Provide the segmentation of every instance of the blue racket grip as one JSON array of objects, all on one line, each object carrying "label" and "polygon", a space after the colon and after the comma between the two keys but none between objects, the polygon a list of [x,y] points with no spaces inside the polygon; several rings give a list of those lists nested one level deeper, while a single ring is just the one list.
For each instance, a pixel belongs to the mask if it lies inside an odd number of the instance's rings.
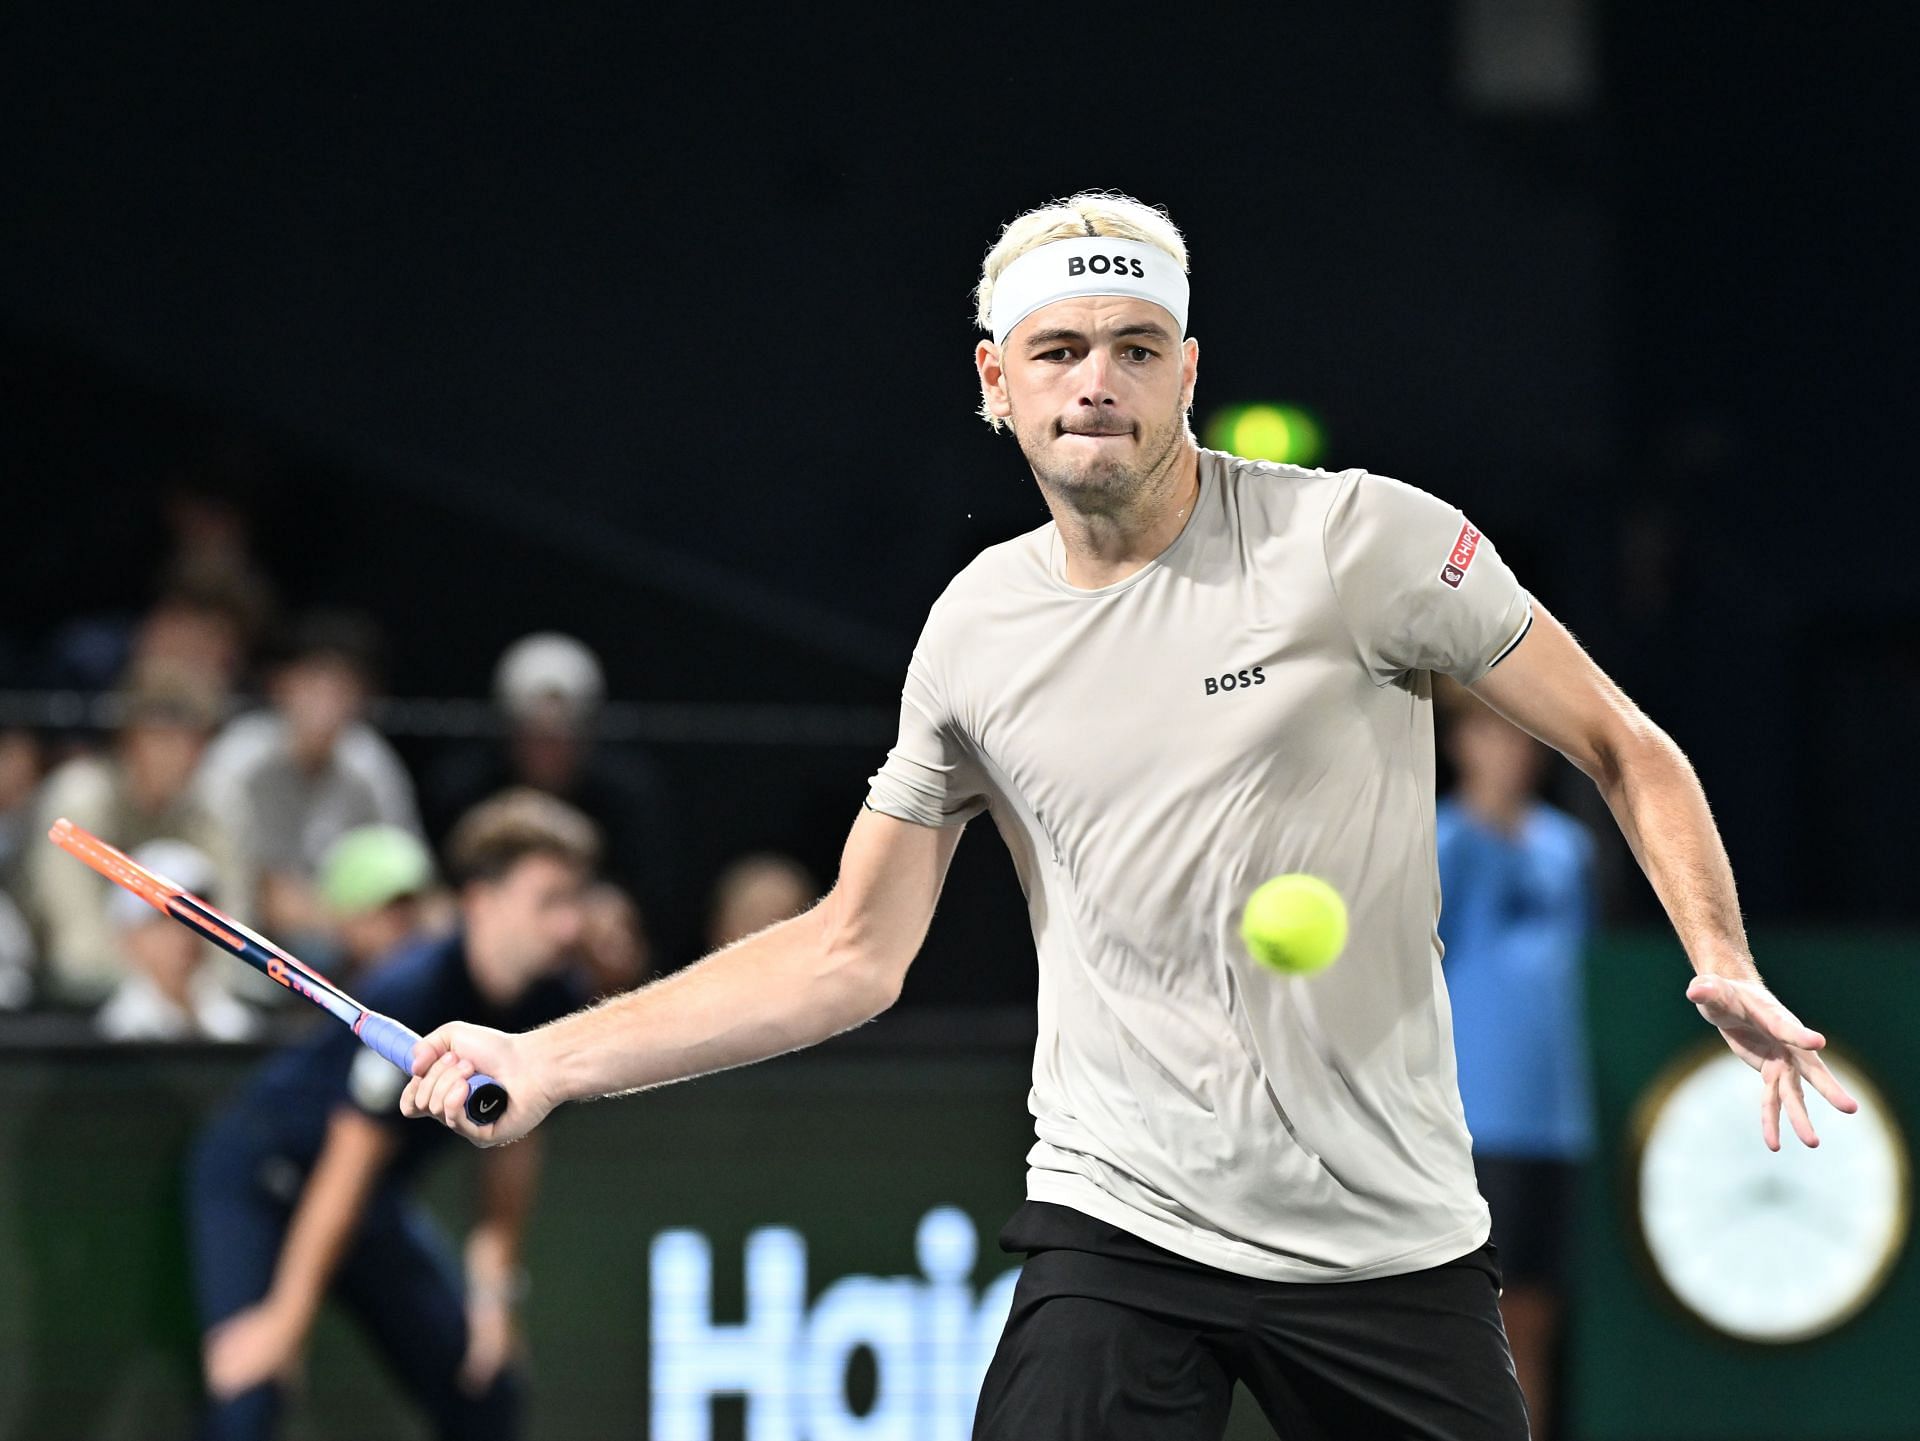
[{"label": "blue racket grip", "polygon": [[[353,1028],[362,1043],[406,1074],[411,1075],[413,1049],[422,1037],[406,1026],[380,1013],[365,1010]],[[507,1090],[490,1077],[476,1073],[468,1079],[468,1092],[465,1109],[468,1119],[476,1125],[487,1125],[499,1120],[504,1113],[508,1099]]]}]

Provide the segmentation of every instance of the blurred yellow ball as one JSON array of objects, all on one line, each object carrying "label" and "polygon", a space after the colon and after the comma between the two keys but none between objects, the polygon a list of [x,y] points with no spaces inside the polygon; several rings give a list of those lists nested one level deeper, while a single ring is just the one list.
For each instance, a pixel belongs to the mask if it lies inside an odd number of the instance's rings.
[{"label": "blurred yellow ball", "polygon": [[1234,427],[1235,449],[1241,455],[1257,459],[1268,459],[1291,456],[1294,445],[1293,427],[1287,415],[1277,407],[1257,405],[1248,407]]},{"label": "blurred yellow ball", "polygon": [[1311,874],[1293,873],[1270,878],[1254,891],[1242,914],[1241,934],[1250,954],[1260,963],[1285,975],[1310,975],[1325,969],[1340,956],[1348,936],[1348,910],[1338,891],[1325,881]]},{"label": "blurred yellow ball", "polygon": [[1214,414],[1205,427],[1206,444],[1248,459],[1273,461],[1311,467],[1318,462],[1325,443],[1322,428],[1310,413],[1297,406],[1260,403],[1230,407]]}]

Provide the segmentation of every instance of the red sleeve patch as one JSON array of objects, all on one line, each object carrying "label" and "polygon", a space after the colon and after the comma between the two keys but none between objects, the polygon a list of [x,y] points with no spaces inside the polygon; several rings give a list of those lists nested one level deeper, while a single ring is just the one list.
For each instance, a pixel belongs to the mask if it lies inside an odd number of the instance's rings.
[{"label": "red sleeve patch", "polygon": [[1464,522],[1448,560],[1438,577],[1450,587],[1457,589],[1471,564],[1481,539],[1481,533],[1469,523]]}]

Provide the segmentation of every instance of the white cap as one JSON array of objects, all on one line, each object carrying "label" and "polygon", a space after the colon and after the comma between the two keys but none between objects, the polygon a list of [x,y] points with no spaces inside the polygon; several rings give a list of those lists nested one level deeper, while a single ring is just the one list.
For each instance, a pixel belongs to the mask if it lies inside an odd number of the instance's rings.
[{"label": "white cap", "polygon": [[[216,868],[210,858],[197,847],[177,839],[155,839],[130,852],[132,859],[170,882],[207,900],[218,902],[213,894],[218,882]],[[165,918],[142,898],[116,885],[107,899],[108,920],[118,929],[130,929],[150,920]]]},{"label": "white cap", "polygon": [[515,717],[525,716],[551,700],[560,700],[578,712],[597,708],[605,694],[604,674],[594,653],[578,639],[556,632],[541,632],[525,636],[508,647],[498,663],[494,678],[494,696],[502,708]]}]

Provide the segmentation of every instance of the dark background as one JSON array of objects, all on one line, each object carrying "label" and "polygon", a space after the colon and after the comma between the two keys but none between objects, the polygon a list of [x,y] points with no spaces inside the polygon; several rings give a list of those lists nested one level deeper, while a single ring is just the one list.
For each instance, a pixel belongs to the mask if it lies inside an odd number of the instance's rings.
[{"label": "dark background", "polygon": [[[927,603],[974,551],[1046,519],[1015,446],[976,420],[969,287],[1000,223],[1056,194],[1108,185],[1167,206],[1192,242],[1200,409],[1262,398],[1306,403],[1326,422],[1329,464],[1394,473],[1463,505],[1699,765],[1757,919],[1852,924],[1920,917],[1902,843],[1915,792],[1904,744],[1920,717],[1920,585],[1906,559],[1920,516],[1896,443],[1914,376],[1908,214],[1917,146],[1895,7],[1464,1],[1448,3],[927,13],[578,4],[534,14],[430,4],[363,13],[276,7],[190,20],[170,11],[70,6],[0,18],[0,475],[8,520],[0,588],[0,683],[30,689],[48,632],[82,608],[141,604],[152,588],[157,497],[172,476],[217,473],[253,498],[263,550],[289,602],[369,606],[389,624],[396,695],[480,696],[501,645],[536,626],[573,630],[603,653],[617,699],[891,704]],[[869,744],[662,751],[695,857],[780,843],[827,874],[885,734]],[[1030,982],[1019,902],[997,843],[970,840],[916,998],[1005,999]],[[1644,919],[1651,897],[1615,863],[1612,916]]]}]

